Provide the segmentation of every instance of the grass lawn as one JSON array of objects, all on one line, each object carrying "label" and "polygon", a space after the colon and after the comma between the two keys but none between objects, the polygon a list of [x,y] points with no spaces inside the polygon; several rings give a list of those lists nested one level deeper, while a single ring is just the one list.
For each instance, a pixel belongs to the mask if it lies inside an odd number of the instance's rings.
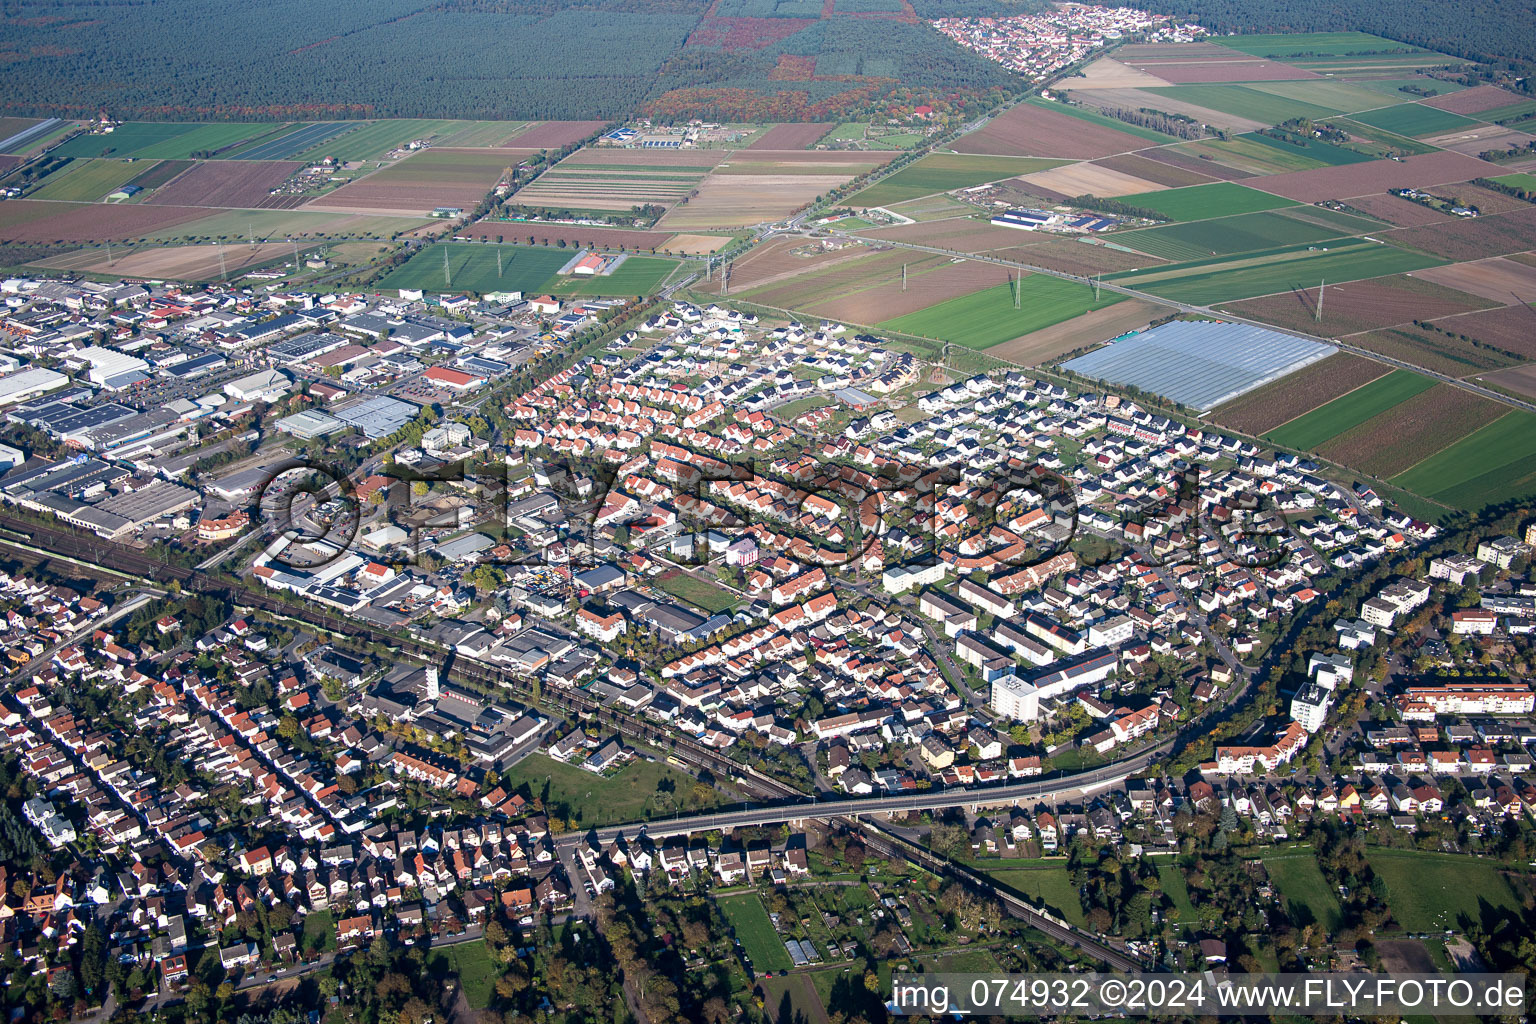
[{"label": "grass lawn", "polygon": [[1019,282],[1021,308],[1014,308],[1013,283],[1003,284],[944,301],[924,309],[881,323],[881,327],[924,337],[946,339],[966,348],[982,350],[1075,317],[1091,309],[1102,308],[1120,300],[1120,295],[1104,292],[1095,304],[1091,286],[1044,275],[1029,275]]},{"label": "grass lawn", "polygon": [[[422,289],[433,292],[475,292],[521,291],[532,296],[548,289],[561,267],[571,260],[577,250],[567,248],[447,242],[425,247],[408,261],[377,282],[380,289]],[[502,257],[498,274],[498,251]],[[448,271],[445,275],[445,251]]]},{"label": "grass lawn", "polygon": [[1520,906],[1516,895],[1502,875],[1497,864],[1467,856],[1424,852],[1374,849],[1368,853],[1368,862],[1387,887],[1387,903],[1398,923],[1409,933],[1460,928],[1460,918],[1465,914],[1475,921],[1480,920],[1484,904],[1498,912],[1512,912]]},{"label": "grass lawn", "polygon": [[658,588],[687,603],[712,614],[725,611],[734,606],[740,599],[727,591],[685,572],[677,572],[673,574],[664,574],[653,581]]},{"label": "grass lawn", "polygon": [[1271,880],[1285,901],[1292,920],[1300,927],[1313,922],[1320,924],[1332,936],[1342,925],[1342,910],[1334,892],[1322,874],[1312,850],[1268,851],[1262,860]]},{"label": "grass lawn", "polygon": [[35,192],[28,196],[32,199],[86,202],[97,202],[148,168],[143,165],[126,161],[97,159],[72,161],[61,173],[55,173]]},{"label": "grass lawn", "polygon": [[497,973],[491,961],[483,939],[442,947],[431,952],[427,963],[428,969],[434,974],[451,973],[457,975],[470,1008],[481,1010],[488,1008],[492,999]]},{"label": "grass lawn", "polygon": [[1476,126],[1479,122],[1461,115],[1416,103],[1411,102],[1353,114],[1352,120],[1398,134],[1414,137],[1440,134]]},{"label": "grass lawn", "polygon": [[1119,202],[1155,212],[1170,220],[1181,221],[1207,219],[1268,210],[1294,205],[1293,201],[1230,182],[1216,182],[1207,184],[1120,197]]},{"label": "grass lawn", "polygon": [[847,200],[847,205],[855,207],[876,207],[1043,170],[1069,162],[1062,160],[935,153],[917,160]]},{"label": "grass lawn", "polygon": [[741,942],[756,972],[789,970],[793,964],[760,899],[754,892],[719,897],[716,901],[731,927],[737,940]]},{"label": "grass lawn", "polygon": [[1155,861],[1162,889],[1178,913],[1179,924],[1190,926],[1196,919],[1196,914],[1191,901],[1186,880],[1182,871],[1173,857],[1157,857]]},{"label": "grass lawn", "polygon": [[[1086,923],[1079,898],[1064,862],[1028,868],[993,867],[988,863],[986,872],[995,880],[1014,889],[1055,912],[1064,919],[1080,927]],[[1000,866],[1009,861],[999,861]]]},{"label": "grass lawn", "polygon": [[[659,761],[635,760],[612,776],[600,776],[573,764],[566,764],[536,752],[502,773],[501,784],[509,791],[515,791],[526,783],[531,794],[544,800],[551,813],[573,819],[584,828],[635,820],[649,813],[660,813],[694,806],[691,797],[694,778]],[[665,782],[670,788],[657,788]]]},{"label": "grass lawn", "polygon": [[1266,439],[1298,450],[1310,450],[1351,428],[1434,386],[1436,382],[1432,378],[1405,370],[1395,370],[1366,385],[1310,411],[1266,434]]},{"label": "grass lawn", "polygon": [[1471,509],[1536,490],[1536,416],[1522,411],[1512,411],[1393,478],[1393,484],[1445,504]]},{"label": "grass lawn", "polygon": [[1299,245],[1229,256],[1217,256],[1170,266],[1123,272],[1104,277],[1165,298],[1202,305],[1272,294],[1316,285],[1320,279],[1335,284],[1422,269],[1445,262],[1439,258],[1370,240],[1344,239],[1325,245]]},{"label": "grass lawn", "polygon": [[336,938],[336,926],[333,916],[328,909],[308,913],[303,920],[302,945],[304,949],[320,952],[335,950],[337,945]]}]

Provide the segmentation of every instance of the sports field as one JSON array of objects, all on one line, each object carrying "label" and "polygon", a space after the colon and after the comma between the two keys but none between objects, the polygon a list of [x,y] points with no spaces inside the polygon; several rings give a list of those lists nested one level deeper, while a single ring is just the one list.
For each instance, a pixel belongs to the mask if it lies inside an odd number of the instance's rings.
[{"label": "sports field", "polygon": [[1059,166],[1068,161],[1033,158],[947,154],[932,154],[916,161],[850,198],[847,205],[858,207],[884,206],[924,196],[1022,175]]},{"label": "sports field", "polygon": [[[1075,317],[1089,310],[1108,306],[1122,300],[1121,295],[1105,292],[1096,304],[1091,286],[1039,274],[1024,277],[1018,284],[1007,283],[957,297],[880,324],[890,330],[949,341],[971,349],[985,349]],[[1019,290],[1019,308],[1015,308],[1013,292]]]},{"label": "sports field", "polygon": [[1395,485],[1455,507],[1473,509],[1494,502],[1536,491],[1536,416],[1522,411],[1512,411],[1393,478],[1391,482]]},{"label": "sports field", "polygon": [[1293,201],[1230,182],[1216,182],[1174,189],[1122,196],[1118,201],[1128,205],[1155,212],[1170,220],[1181,221],[1213,218],[1268,210],[1294,205]]},{"label": "sports field", "polygon": [[60,172],[53,175],[35,192],[30,195],[30,199],[86,202],[102,201],[109,193],[149,168],[145,165],[121,160],[97,159],[93,160],[74,160]]},{"label": "sports field", "polygon": [[1300,927],[1315,922],[1332,935],[1342,926],[1343,914],[1337,897],[1320,870],[1315,853],[1309,847],[1291,851],[1267,851],[1263,861],[1266,872],[1284,900],[1292,920]]},{"label": "sports field", "polygon": [[551,284],[548,290],[563,294],[618,297],[641,296],[657,292],[664,280],[679,266],[679,261],[658,257],[628,256],[621,265],[605,276],[582,277],[571,275]]},{"label": "sports field", "polygon": [[1239,253],[1296,244],[1322,241],[1343,236],[1345,231],[1299,220],[1274,212],[1260,212],[1208,220],[1186,222],[1117,235],[1116,242],[1171,261],[1196,260],[1215,255]]},{"label": "sports field", "polygon": [[1371,867],[1386,886],[1388,906],[1397,922],[1407,932],[1424,932],[1459,929],[1463,916],[1481,924],[1484,907],[1502,915],[1519,909],[1519,900],[1495,863],[1466,856],[1372,848],[1367,855]]},{"label": "sports field", "polygon": [[1300,245],[1231,256],[1218,256],[1176,265],[1105,275],[1108,279],[1173,300],[1203,305],[1311,287],[1321,280],[1334,284],[1412,271],[1444,263],[1438,258],[1369,240],[1345,239],[1323,246]]},{"label": "sports field", "polygon": [[1420,104],[1411,102],[1352,114],[1352,120],[1397,134],[1413,137],[1437,135],[1477,126],[1479,122],[1461,115]]},{"label": "sports field", "polygon": [[755,972],[789,970],[793,964],[758,895],[753,892],[718,897],[716,902],[751,962]]},{"label": "sports field", "polygon": [[[569,249],[449,242],[427,247],[378,282],[381,289],[421,289],[436,292],[472,292],[482,294],[501,291],[519,291],[535,295],[576,252]],[[497,258],[498,251],[501,256],[500,267]]]},{"label": "sports field", "polygon": [[1300,450],[1310,450],[1338,435],[1411,397],[1434,387],[1436,382],[1432,378],[1405,370],[1396,370],[1360,388],[1317,408],[1266,434],[1265,438],[1281,445]]}]

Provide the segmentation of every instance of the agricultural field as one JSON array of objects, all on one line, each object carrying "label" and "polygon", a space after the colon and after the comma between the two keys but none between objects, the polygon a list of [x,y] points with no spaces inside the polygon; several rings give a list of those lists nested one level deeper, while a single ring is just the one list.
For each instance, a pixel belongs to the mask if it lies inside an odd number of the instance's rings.
[{"label": "agricultural field", "polygon": [[1469,337],[1495,348],[1512,352],[1527,359],[1536,360],[1536,332],[1532,329],[1536,321],[1536,309],[1524,304],[1515,304],[1504,307],[1461,315],[1436,321],[1434,326]]},{"label": "agricultural field", "polygon": [[1326,247],[1294,246],[1231,256],[1220,256],[1141,271],[1126,271],[1107,278],[1167,299],[1205,305],[1299,289],[1318,281],[1345,282],[1422,269],[1443,262],[1437,258],[1382,243],[1356,239],[1343,239]]},{"label": "agricultural field", "polygon": [[1388,906],[1398,924],[1409,933],[1462,929],[1464,918],[1481,923],[1484,905],[1496,912],[1512,912],[1518,909],[1519,901],[1496,862],[1444,854],[1371,848],[1366,856],[1375,873],[1386,885]]},{"label": "agricultural field", "polygon": [[267,161],[274,160],[289,160],[329,140],[359,128],[359,122],[316,122],[301,126],[290,132],[280,134],[234,150],[229,155],[230,159]]},{"label": "agricultural field", "polygon": [[233,278],[241,273],[272,262],[289,259],[293,247],[287,242],[264,243],[228,245],[157,246],[114,249],[110,254],[103,248],[89,248],[40,261],[32,266],[74,273],[90,273],[142,279],[164,279],[186,281],[216,281],[226,276]]},{"label": "agricultural field", "polygon": [[[942,302],[925,310],[889,320],[879,325],[890,330],[948,341],[967,348],[984,350],[1119,301],[1122,296],[1105,292],[1095,303],[1091,286],[1039,274],[1025,276],[1017,283],[1006,283]],[[1016,290],[1020,308],[1014,308]]]},{"label": "agricultural field", "polygon": [[58,203],[29,200],[11,200],[0,204],[0,241],[47,243],[58,243],[132,240],[154,237],[165,230],[207,216],[208,210],[194,208],[138,205]]},{"label": "agricultural field", "polygon": [[1338,337],[1402,324],[1414,319],[1429,320],[1488,308],[1490,301],[1425,278],[1431,271],[1326,286],[1321,320],[1317,318],[1317,286],[1222,305],[1223,310],[1285,328],[1327,337]]},{"label": "agricultural field", "polygon": [[1343,236],[1347,232],[1293,219],[1276,212],[1259,212],[1209,220],[1193,221],[1115,235],[1117,243],[1172,261],[1185,261],[1298,244],[1318,242]]},{"label": "agricultural field", "polygon": [[154,163],[131,179],[128,183],[149,190],[157,189],[192,167],[196,162],[191,160],[165,159]]},{"label": "agricultural field", "polygon": [[[1416,277],[1478,296],[1497,304],[1506,304],[1512,299],[1522,302],[1536,302],[1536,267],[1503,258],[1494,258],[1448,265],[1417,272]],[[1416,310],[1416,319],[1435,319],[1434,315],[1425,315]]]},{"label": "agricultural field", "polygon": [[1082,120],[1065,112],[1060,105],[1042,101],[1045,105],[1028,102],[1021,103],[992,118],[979,129],[957,139],[952,148],[958,153],[1009,156],[1065,157],[1075,159],[1094,159],[1145,148],[1148,141],[1136,134]]},{"label": "agricultural field", "polygon": [[[263,241],[293,238],[391,238],[406,234],[426,236],[442,230],[443,221],[397,215],[363,215],[340,212],[311,212],[296,210],[221,210],[198,209],[187,211],[197,216],[189,222],[171,221],[148,234],[150,239],[168,242],[186,239],[202,240]],[[133,209],[166,210],[171,208],[141,205],[137,207],[113,206],[115,212]]]},{"label": "agricultural field", "polygon": [[1491,180],[1509,187],[1536,192],[1536,174],[1520,172],[1493,177]]},{"label": "agricultural field", "polygon": [[426,214],[438,207],[475,208],[509,168],[515,166],[526,152],[518,150],[433,149],[416,154],[341,187],[308,205],[312,208],[324,208],[354,212],[385,211],[408,211]]},{"label": "agricultural field", "polygon": [[901,267],[890,268],[880,277],[870,277],[860,282],[857,289],[833,299],[808,306],[807,311],[819,317],[863,325],[871,324],[921,310],[937,303],[993,285],[1005,279],[1008,273],[1003,268],[977,262],[911,253],[912,259],[906,262],[907,280],[904,288],[901,279]]},{"label": "agricultural field", "polygon": [[1283,59],[1287,58],[1308,59],[1315,57],[1344,56],[1379,53],[1397,56],[1403,53],[1424,53],[1429,52],[1397,41],[1357,31],[1266,34],[1249,34],[1215,37],[1212,42],[1249,55]]},{"label": "agricultural field", "polygon": [[192,126],[192,130],[137,149],[130,154],[137,159],[187,159],[198,153],[220,156],[255,138],[276,134],[286,130],[286,125],[251,123],[212,123]]},{"label": "agricultural field", "polygon": [[1293,851],[1267,851],[1262,859],[1266,873],[1285,902],[1289,916],[1298,928],[1315,923],[1329,935],[1335,934],[1342,925],[1343,915],[1336,895],[1319,868],[1314,851],[1304,847]]},{"label": "agricultural field", "polygon": [[1433,455],[1392,479],[1394,485],[1455,507],[1472,509],[1529,492],[1536,484],[1536,416],[1520,411],[1511,411],[1488,425]]},{"label": "agricultural field", "polygon": [[1402,161],[1382,160],[1274,175],[1252,183],[1270,193],[1306,203],[1379,194],[1393,188],[1425,188],[1464,181],[1484,174],[1489,166],[1485,162],[1461,154],[1443,151],[1407,157]]},{"label": "agricultural field", "polygon": [[151,205],[194,206],[225,208],[290,208],[300,205],[302,198],[295,196],[274,196],[270,193],[303,165],[290,162],[205,161],[197,164],[157,191],[146,203]]},{"label": "agricultural field", "polygon": [[1467,435],[1490,423],[1508,411],[1508,405],[1482,397],[1450,384],[1441,383],[1334,437],[1317,448],[1319,454],[1331,460],[1383,479],[1391,478]]},{"label": "agricultural field", "polygon": [[990,156],[971,156],[952,154],[933,154],[919,159],[851,197],[847,202],[854,207],[881,207],[930,195],[1023,175],[1059,166],[1067,161]]},{"label": "agricultural field", "polygon": [[188,134],[200,126],[190,123],[144,122],[125,122],[108,134],[80,134],[50,151],[50,155],[64,157],[115,157],[120,158],[136,156],[138,152]]},{"label": "agricultural field", "polygon": [[[789,123],[776,125],[752,142],[748,148],[756,150],[792,150],[807,149],[839,126],[832,123],[812,123]],[[857,138],[864,137],[861,131]]]},{"label": "agricultural field", "polygon": [[1266,125],[1274,125],[1296,117],[1324,119],[1344,111],[1335,107],[1274,95],[1251,86],[1239,84],[1193,84],[1145,90],[1157,96],[1192,104]]},{"label": "agricultural field", "polygon": [[1215,182],[1190,187],[1122,196],[1120,201],[1128,205],[1154,212],[1171,221],[1198,220],[1271,210],[1294,204],[1289,201],[1232,182]]},{"label": "agricultural field", "polygon": [[1258,437],[1391,372],[1386,365],[1347,353],[1339,352],[1282,378],[1247,393],[1213,411],[1210,418],[1216,423]]},{"label": "agricultural field", "polygon": [[588,150],[576,153],[516,192],[515,201],[524,206],[590,211],[619,211],[642,205],[671,206],[688,197],[700,184],[715,162],[718,153],[697,154],[707,158],[705,163],[686,163],[664,159],[673,151],[662,151],[656,155],[662,159],[644,160],[651,152],[635,151],[633,162],[616,163],[611,159],[587,160]]},{"label": "agricultural field", "polygon": [[[1443,333],[1438,330],[1407,324],[1349,336],[1348,340],[1351,344],[1387,357],[1402,360],[1430,371],[1456,377],[1472,375],[1510,366],[1519,360],[1497,349],[1475,346],[1455,333]],[[1443,321],[1449,331],[1455,331],[1463,318],[1457,317]]]},{"label": "agricultural field", "polygon": [[845,183],[865,168],[847,164],[844,170],[831,174],[800,173],[798,169],[787,173],[741,173],[741,166],[733,167],[730,173],[714,173],[707,176],[687,203],[673,208],[658,222],[658,227],[682,232],[715,229],[732,229],[785,219],[812,203],[818,196]]},{"label": "agricultural field", "polygon": [[1454,262],[1518,253],[1530,249],[1536,228],[1536,207],[1526,206],[1520,211],[1471,219],[1455,219],[1443,224],[1394,230],[1383,235],[1393,242],[1425,250]]},{"label": "agricultural field", "polygon": [[1046,196],[1056,194],[1072,198],[1082,195],[1110,198],[1131,194],[1143,194],[1158,186],[1157,182],[1137,177],[1090,162],[1077,162],[1027,175],[1017,180],[1028,190]]},{"label": "agricultural field", "polygon": [[790,970],[793,964],[758,895],[752,892],[716,897],[717,905],[726,918],[736,939],[740,942],[755,972],[771,971],[777,972]]},{"label": "agricultural field", "polygon": [[[1254,133],[1240,137],[1240,141],[1249,142],[1262,149],[1266,149],[1280,158],[1296,157],[1315,166],[1334,166],[1366,162],[1375,158],[1375,154],[1287,132],[1283,138],[1272,134]],[[1309,168],[1285,166],[1268,173],[1279,173]]]},{"label": "agricultural field", "polygon": [[1264,434],[1265,439],[1292,449],[1310,451],[1379,414],[1435,386],[1436,382],[1431,378],[1405,370],[1395,370],[1390,373],[1312,410]]},{"label": "agricultural field", "polygon": [[1466,117],[1430,106],[1411,102],[1383,108],[1353,113],[1351,120],[1401,135],[1417,138],[1451,132],[1475,126],[1478,122]]},{"label": "agricultural field", "polygon": [[1084,106],[1061,103],[1054,103],[1033,97],[1029,102],[1035,103],[1053,111],[1059,111],[1086,123],[1124,134],[1129,134],[1155,144],[1174,141],[1174,137],[1157,131],[1121,121]]},{"label": "agricultural field", "polygon": [[30,199],[82,202],[98,202],[141,172],[141,166],[133,162],[105,159],[73,160],[47,178],[39,188],[29,194]]},{"label": "agricultural field", "polygon": [[1162,162],[1140,154],[1123,154],[1094,161],[1095,165],[1143,179],[1166,188],[1175,188],[1211,182],[1212,177],[1194,170]]},{"label": "agricultural field", "polygon": [[1146,329],[1154,320],[1169,316],[1174,312],[1171,308],[1137,299],[1127,299],[1109,306],[1099,308],[988,349],[987,355],[1024,365],[1042,365],[1049,364],[1131,331]]}]

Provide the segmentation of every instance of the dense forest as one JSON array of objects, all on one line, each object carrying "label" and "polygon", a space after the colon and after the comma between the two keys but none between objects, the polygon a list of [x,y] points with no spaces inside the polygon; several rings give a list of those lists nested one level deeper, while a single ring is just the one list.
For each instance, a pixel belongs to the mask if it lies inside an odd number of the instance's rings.
[{"label": "dense forest", "polygon": [[1474,60],[1495,63],[1510,61],[1536,66],[1536,21],[1529,0],[1461,0],[1455,3],[1382,4],[1377,0],[1148,0],[1142,5],[1150,10],[1191,18],[1217,32],[1300,32],[1358,30]]},{"label": "dense forest", "polygon": [[[826,19],[822,0],[723,0],[709,18],[710,0],[343,0],[321,5],[290,0],[3,0],[4,38],[0,45],[0,114],[78,116],[104,112],[123,119],[318,119],[405,116],[424,117],[598,119],[622,117],[646,106],[660,116],[727,116],[751,111],[793,121],[872,111],[897,83],[937,95],[954,92],[973,98],[1016,86],[1017,79],[909,18],[895,0],[840,0]],[[1038,0],[918,0],[919,15],[1012,13],[1034,8]]]}]

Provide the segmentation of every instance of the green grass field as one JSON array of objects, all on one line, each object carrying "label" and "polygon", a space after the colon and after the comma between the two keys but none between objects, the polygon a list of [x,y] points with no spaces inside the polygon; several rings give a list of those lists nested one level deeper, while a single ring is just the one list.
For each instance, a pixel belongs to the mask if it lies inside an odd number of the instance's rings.
[{"label": "green grass field", "polygon": [[1265,434],[1265,438],[1285,446],[1301,450],[1309,450],[1414,396],[1430,389],[1436,383],[1432,378],[1406,370],[1395,370],[1364,386],[1312,410]]},{"label": "green grass field", "polygon": [[896,331],[949,341],[970,349],[985,349],[1119,301],[1121,296],[1105,292],[1096,304],[1090,286],[1045,275],[1025,276],[1019,284],[1022,308],[1014,309],[1013,284],[1003,284],[944,301],[928,308],[884,322],[880,326]]},{"label": "green grass field", "polygon": [[35,192],[29,195],[30,199],[86,202],[98,202],[117,188],[148,169],[148,165],[118,160],[74,160],[59,173],[55,173]]},{"label": "green grass field", "polygon": [[657,588],[695,607],[712,614],[726,611],[738,603],[739,599],[730,593],[711,583],[683,571],[663,578],[659,577],[652,581]]},{"label": "green grass field", "polygon": [[1520,172],[1495,177],[1490,180],[1507,186],[1536,192],[1536,174]]},{"label": "green grass field", "polygon": [[1235,36],[1213,36],[1211,41],[1251,55],[1267,57],[1281,57],[1303,53],[1329,56],[1405,50],[1420,52],[1419,48],[1386,38],[1354,31],[1286,34],[1247,34]]},{"label": "green grass field", "polygon": [[489,1007],[498,973],[492,963],[483,938],[434,949],[428,956],[427,967],[435,975],[450,973],[457,976],[467,1002],[472,1009],[483,1010]]},{"label": "green grass field", "polygon": [[1516,100],[1506,105],[1478,112],[1479,119],[1491,122],[1495,122],[1519,118],[1523,119],[1536,112],[1536,99]]},{"label": "green grass field", "polygon": [[1328,165],[1321,160],[1308,156],[1306,149],[1277,143],[1267,144],[1254,132],[1221,140],[1207,139],[1169,147],[1170,151],[1182,153],[1200,159],[1207,159],[1222,165],[1253,174],[1264,175],[1314,169]]},{"label": "green grass field", "polygon": [[1245,85],[1227,84],[1198,84],[1151,88],[1146,92],[1240,117],[1273,125],[1298,117],[1321,119],[1343,112],[1340,108],[1274,95]]},{"label": "green grass field", "polygon": [[679,261],[660,257],[630,256],[608,276],[581,277],[569,276],[550,286],[549,290],[555,293],[582,296],[630,297],[652,294],[658,290],[663,282],[679,265]]},{"label": "green grass field", "polygon": [[433,223],[430,219],[415,216],[397,217],[378,215],[341,215],[315,212],[254,210],[244,211],[214,212],[212,216],[167,227],[148,236],[156,240],[165,241],[198,238],[244,240],[251,236],[257,241],[281,241],[291,237],[313,237],[324,234],[333,239],[345,235],[387,238],[395,233],[408,231]]},{"label": "green grass field", "polygon": [[1276,138],[1267,134],[1251,133],[1239,137],[1283,154],[1302,157],[1317,166],[1338,166],[1369,161],[1373,158],[1370,154],[1325,142],[1319,139],[1292,135],[1285,139]]},{"label": "green grass field", "polygon": [[1411,102],[1353,114],[1351,120],[1398,134],[1415,138],[1451,132],[1476,126],[1479,122],[1464,116],[1417,103]]},{"label": "green grass field", "polygon": [[1294,219],[1275,212],[1260,212],[1208,220],[1186,222],[1117,235],[1116,241],[1149,254],[1173,261],[1199,260],[1214,255],[1231,254],[1326,240],[1343,236],[1345,231]]},{"label": "green grass field", "polygon": [[1312,80],[1245,83],[1248,87],[1260,92],[1304,103],[1336,108],[1341,111],[1350,111],[1371,109],[1387,105],[1379,92],[1366,88],[1359,84],[1341,80],[1311,79]]},{"label": "green grass field", "polygon": [[1522,411],[1512,411],[1393,478],[1392,484],[1461,509],[1474,509],[1490,503],[1536,491],[1536,416]]},{"label": "green grass field", "polygon": [[1136,207],[1153,211],[1170,220],[1179,221],[1206,219],[1263,211],[1294,205],[1293,201],[1230,182],[1211,183],[1120,197],[1118,201]]},{"label": "green grass field", "polygon": [[1417,140],[1348,118],[1335,118],[1329,122],[1359,140],[1355,145],[1371,148],[1380,153],[1392,152],[1407,155],[1417,155],[1439,151],[1435,147]]},{"label": "green grass field", "polygon": [[[1064,862],[1029,868],[992,867],[988,861],[988,874],[997,881],[1016,890],[1057,913],[1064,919],[1080,927],[1085,925],[1083,909]],[[997,862],[1005,866],[1010,862]]]},{"label": "green grass field", "polygon": [[948,154],[933,154],[917,160],[850,198],[846,204],[856,207],[883,206],[924,196],[1017,176],[1058,166],[1069,161],[1048,159]]},{"label": "green grass field", "polygon": [[719,897],[716,901],[750,960],[755,972],[788,970],[794,965],[760,899],[754,892]]},{"label": "green grass field", "polygon": [[86,157],[112,156],[121,158],[135,155],[139,151],[186,135],[200,126],[189,123],[140,122],[126,122],[108,134],[87,134],[79,135],[51,151],[53,156]]},{"label": "green grass field", "polygon": [[1299,926],[1316,922],[1332,936],[1342,925],[1342,909],[1334,892],[1322,874],[1313,851],[1307,849],[1293,851],[1267,851],[1262,861],[1271,880],[1285,901],[1293,921]]},{"label": "green grass field", "polygon": [[1187,882],[1181,869],[1172,857],[1157,857],[1155,861],[1162,890],[1178,913],[1178,919],[1181,924],[1192,925],[1196,920],[1197,916],[1190,898]]},{"label": "green grass field", "polygon": [[1519,901],[1496,864],[1467,856],[1411,851],[1372,849],[1367,855],[1370,865],[1387,886],[1387,902],[1395,919],[1408,932],[1421,932],[1460,928],[1462,914],[1480,922],[1483,904],[1501,913],[1518,910]]},{"label": "green grass field", "polygon": [[1200,306],[1315,286],[1320,279],[1333,284],[1417,270],[1443,263],[1442,259],[1372,241],[1345,239],[1323,246],[1294,246],[1233,256],[1219,256],[1172,266],[1122,272],[1104,278],[1167,298]]},{"label": "green grass field", "polygon": [[[521,291],[530,296],[547,289],[561,267],[571,260],[577,250],[526,246],[448,242],[427,247],[377,282],[381,289],[420,289],[437,292],[472,292],[482,294],[501,291]],[[501,254],[500,272],[497,260],[498,250]],[[448,270],[445,276],[445,250]]]},{"label": "green grass field", "polygon": [[[575,765],[560,762],[535,752],[501,774],[501,783],[510,793],[527,783],[533,796],[545,799],[546,807],[567,810],[581,827],[595,827],[635,820],[649,813],[662,813],[694,805],[690,798],[694,778],[661,762],[638,758],[612,776],[600,776]],[[657,787],[664,782],[668,783],[670,790]]]},{"label": "green grass field", "polygon": [[232,149],[249,140],[270,133],[275,136],[282,126],[273,124],[247,123],[215,123],[194,125],[191,130],[137,149],[132,154],[135,158],[186,159],[194,153],[216,153],[221,150]]}]

